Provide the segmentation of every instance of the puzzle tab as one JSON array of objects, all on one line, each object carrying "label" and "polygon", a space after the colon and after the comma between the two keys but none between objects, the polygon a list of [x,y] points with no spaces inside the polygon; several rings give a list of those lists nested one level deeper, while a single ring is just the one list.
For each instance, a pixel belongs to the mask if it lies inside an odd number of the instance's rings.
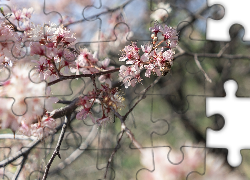
[{"label": "puzzle tab", "polygon": [[242,158],[240,154],[240,149],[250,149],[249,137],[250,135],[249,126],[250,128],[249,114],[250,98],[238,97],[235,96],[238,87],[236,82],[234,80],[230,80],[224,83],[224,88],[226,92],[226,97],[212,97],[206,98],[206,115],[209,116],[216,114],[222,114],[225,120],[225,124],[223,128],[217,132],[207,128],[207,139],[206,146],[210,148],[227,148],[229,152],[228,155],[228,161],[231,166],[238,166],[241,164]]},{"label": "puzzle tab", "polygon": [[239,24],[243,26],[245,30],[245,34],[243,38],[244,41],[250,41],[250,36],[249,29],[250,31],[250,26],[248,18],[250,14],[249,7],[249,1],[243,0],[238,0],[237,2],[232,0],[208,0],[208,6],[212,6],[216,4],[222,5],[224,7],[224,11],[225,13],[223,18],[219,20],[209,19],[207,21],[207,25],[206,38],[207,40],[224,41],[230,41],[229,30],[231,26],[235,24]]}]

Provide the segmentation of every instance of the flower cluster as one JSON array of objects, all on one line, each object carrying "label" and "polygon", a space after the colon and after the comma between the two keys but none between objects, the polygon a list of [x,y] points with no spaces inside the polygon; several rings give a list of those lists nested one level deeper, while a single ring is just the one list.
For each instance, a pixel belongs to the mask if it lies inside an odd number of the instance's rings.
[{"label": "flower cluster", "polygon": [[[112,66],[109,66],[110,62],[110,59],[106,58],[105,60],[101,61],[98,60],[97,56],[97,52],[96,52],[93,54],[86,48],[82,49],[81,49],[80,53],[76,60],[75,60],[73,65],[70,69],[70,70],[72,73],[76,73],[77,76],[78,74],[79,76],[80,72],[84,74],[94,74],[96,73],[114,69],[116,67]],[[111,87],[111,78],[110,74],[105,74],[107,75],[102,75],[99,77],[99,81],[102,83],[106,83],[110,85]]]},{"label": "flower cluster", "polygon": [[[139,48],[135,42],[125,47],[122,51],[122,57],[119,58],[119,61],[125,61],[129,66],[122,65],[119,72],[119,76],[125,85],[126,89],[130,86],[134,87],[136,83],[143,81],[140,75],[141,70],[146,69],[145,76],[150,78],[151,74],[156,74],[157,76],[166,75],[170,70],[173,64],[174,56],[175,52],[172,50],[177,46],[178,40],[177,31],[173,28],[166,25],[164,28],[156,22],[154,26],[150,30],[153,34],[151,35],[152,43],[143,45]],[[160,33],[163,37],[163,41],[162,39],[158,44],[158,36]],[[166,43],[162,47],[158,49],[158,48],[162,43]],[[143,55],[140,56],[140,48],[143,52]]]},{"label": "flower cluster", "polygon": [[39,55],[39,60],[34,60],[37,64],[36,66],[41,80],[46,80],[51,81],[56,79],[60,77],[60,75],[68,75],[70,72],[70,66],[72,66],[75,59],[75,55],[70,49],[72,44],[75,40],[74,34],[62,26],[57,26],[52,23],[43,26],[43,27],[39,25],[35,26],[35,24],[30,30],[25,32],[26,38],[33,41],[29,43],[30,49],[30,55],[34,56],[35,55]]},{"label": "flower cluster", "polygon": [[17,21],[18,26],[21,30],[25,30],[25,31],[30,29],[30,19],[34,11],[34,9],[32,7],[27,9],[28,8],[18,9],[16,7],[12,9],[12,14],[14,14],[10,16],[10,20],[13,21],[11,20]]},{"label": "flower cluster", "polygon": [[[88,115],[92,120],[92,122],[96,124],[103,125],[107,123],[110,119],[113,114],[113,110],[117,110],[122,108],[123,107],[124,107],[123,103],[124,99],[119,93],[117,88],[113,88],[111,89],[108,84],[104,84],[106,85],[101,85],[101,89],[95,89],[91,91],[87,95],[79,99],[78,105],[82,106],[81,110],[76,116],[77,119],[86,119]],[[97,119],[96,120],[92,114],[91,109],[93,107],[94,103],[96,103],[100,105],[102,109],[102,117]]]}]

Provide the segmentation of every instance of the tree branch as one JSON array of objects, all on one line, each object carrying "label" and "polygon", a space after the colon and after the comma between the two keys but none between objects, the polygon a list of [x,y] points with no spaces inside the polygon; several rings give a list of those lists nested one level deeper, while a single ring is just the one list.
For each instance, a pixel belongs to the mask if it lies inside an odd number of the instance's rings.
[{"label": "tree branch", "polygon": [[97,134],[98,130],[98,125],[94,125],[91,131],[84,142],[82,142],[82,143],[78,149],[76,150],[68,157],[62,162],[54,169],[52,171],[51,170],[49,174],[55,174],[62,170],[72,163],[84,152],[93,141],[95,138]]},{"label": "tree branch", "polygon": [[58,142],[54,151],[47,165],[46,166],[46,167],[42,180],[46,180],[46,179],[48,175],[49,170],[56,156],[58,156],[61,160],[61,156],[59,151],[60,151],[61,144],[63,140],[66,130],[68,123],[69,123],[71,114],[67,114],[65,118],[64,124],[63,124],[59,139],[58,138]]},{"label": "tree branch", "polygon": [[60,78],[55,80],[48,83],[48,86],[50,86],[64,80],[71,79],[75,79],[83,77],[92,77],[93,75],[98,76],[108,74],[119,71],[120,69],[121,68],[116,68],[111,70],[99,72],[94,74],[82,74],[78,75],[64,76],[61,75]]},{"label": "tree branch", "polygon": [[107,164],[106,167],[105,176],[104,174],[104,179],[106,179],[107,174],[109,166],[110,166],[110,162],[111,163],[113,158],[115,154],[118,150],[120,147],[120,142],[122,138],[125,131],[125,127],[126,127],[124,123],[122,123],[121,127],[121,131],[119,137],[117,141],[117,144],[114,150],[111,154]]}]

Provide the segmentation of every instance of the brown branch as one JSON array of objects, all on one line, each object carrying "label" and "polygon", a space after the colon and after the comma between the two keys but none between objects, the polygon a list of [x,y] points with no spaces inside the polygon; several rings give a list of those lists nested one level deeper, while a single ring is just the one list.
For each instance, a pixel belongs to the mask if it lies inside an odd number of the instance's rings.
[{"label": "brown branch", "polygon": [[50,86],[64,80],[71,79],[75,79],[83,77],[93,77],[93,75],[98,76],[108,74],[119,71],[120,69],[121,68],[116,68],[111,70],[99,72],[94,74],[84,74],[76,75],[66,76],[62,76],[58,79],[50,82],[49,81],[48,86]]},{"label": "brown branch", "polygon": [[146,98],[146,92],[160,80],[161,76],[160,76],[156,79],[154,79],[156,80],[152,83],[145,89],[140,93],[139,94],[143,93],[140,99],[138,100],[137,101],[129,110],[124,116],[124,122],[126,120],[130,112],[131,113],[133,110],[138,104],[141,100]]},{"label": "brown branch", "polygon": [[27,154],[25,155],[24,155],[20,165],[17,169],[13,177],[12,178],[13,180],[17,180],[19,175],[20,175],[21,172],[28,157],[28,154]]},{"label": "brown branch", "polygon": [[[42,141],[40,140],[34,140],[26,147],[25,147],[19,151],[13,156],[1,161],[0,163],[0,167],[4,167],[9,164],[21,157],[27,154]],[[66,115],[67,114],[71,114],[77,107],[77,105],[76,105],[79,99],[80,98],[76,98],[72,103],[67,106],[66,107],[55,110],[50,113],[50,116],[55,119],[60,118]],[[56,131],[58,131],[62,126],[63,125],[58,125],[60,126],[56,127]],[[23,150],[24,149],[26,150]]]},{"label": "brown branch", "polygon": [[0,167],[4,167],[9,164],[16,160],[17,159],[27,154],[36,146],[40,143],[40,140],[38,140],[31,142],[27,147],[27,149],[26,150],[22,150],[22,149],[15,154],[15,155],[4,160],[0,162]]},{"label": "brown branch", "polygon": [[218,56],[220,57],[223,53],[224,55],[224,53],[229,46],[230,46],[230,42],[228,43],[219,51]]},{"label": "brown branch", "polygon": [[79,100],[82,97],[79,97],[75,99],[68,105],[59,109],[57,109],[53,111],[50,113],[50,117],[51,117],[55,119],[60,118],[68,114],[70,114],[77,108],[77,104]]},{"label": "brown branch", "polygon": [[16,25],[9,20],[2,9],[0,7],[0,11],[1,13],[8,22],[10,26],[11,26],[14,31],[24,33],[24,30],[19,30]]},{"label": "brown branch", "polygon": [[95,138],[97,134],[98,130],[98,125],[94,125],[91,131],[84,142],[82,142],[82,143],[78,149],[76,150],[68,157],[62,162],[60,164],[59,163],[55,169],[51,170],[49,174],[53,174],[57,173],[65,168],[76,160],[88,147],[93,141]]},{"label": "brown branch", "polygon": [[59,151],[60,151],[61,144],[63,140],[66,130],[68,123],[69,123],[71,114],[67,114],[65,117],[65,120],[63,125],[62,128],[59,139],[58,138],[58,142],[54,151],[47,165],[46,166],[46,167],[42,180],[46,180],[46,179],[48,175],[49,170],[56,156],[58,156],[61,160],[61,156]]},{"label": "brown branch", "polygon": [[[62,76],[59,71],[55,63],[54,58],[50,59],[53,66],[59,78]],[[47,55],[46,57],[48,58]]]},{"label": "brown branch", "polygon": [[126,133],[136,148],[141,152],[141,150],[140,150],[142,147],[140,144],[135,138],[133,134],[130,129],[129,130],[126,126],[125,131],[126,129]]},{"label": "brown branch", "polygon": [[194,59],[197,66],[202,72],[204,75],[206,80],[211,83],[212,81],[206,73],[204,69],[202,67],[198,59],[197,54],[194,54]]},{"label": "brown branch", "polygon": [[120,146],[120,142],[122,138],[125,131],[126,126],[125,125],[123,122],[121,125],[121,131],[119,137],[117,141],[117,144],[114,150],[111,154],[107,164],[106,167],[105,176],[104,174],[104,179],[106,179],[107,174],[109,166],[110,166],[110,162],[111,163],[113,158],[115,154],[118,150]]}]

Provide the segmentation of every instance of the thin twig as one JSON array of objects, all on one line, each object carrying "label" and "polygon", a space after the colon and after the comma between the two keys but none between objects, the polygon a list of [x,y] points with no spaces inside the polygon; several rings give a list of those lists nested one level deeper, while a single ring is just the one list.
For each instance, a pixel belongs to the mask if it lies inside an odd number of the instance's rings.
[{"label": "thin twig", "polygon": [[128,130],[127,126],[125,130],[126,130],[126,133],[131,140],[135,147],[141,152],[141,150],[139,150],[143,148],[142,147],[140,144],[135,138],[133,134],[129,128]]},{"label": "thin twig", "polygon": [[88,135],[85,141],[83,142],[82,143],[78,149],[77,149],[68,157],[62,162],[54,169],[50,171],[50,174],[54,174],[57,173],[65,168],[72,163],[78,158],[79,158],[82,153],[85,152],[85,151],[91,143],[92,143],[96,136],[98,131],[98,125],[94,125],[92,128],[91,132]]},{"label": "thin twig", "polygon": [[24,155],[21,163],[17,169],[13,177],[12,176],[12,180],[17,180],[19,175],[20,175],[21,172],[28,157],[28,154],[27,154],[25,155]]},{"label": "thin twig", "polygon": [[71,114],[67,114],[65,117],[65,121],[62,127],[62,128],[59,139],[58,138],[58,142],[54,151],[47,165],[46,166],[46,167],[42,180],[46,180],[47,176],[48,176],[49,170],[56,156],[58,156],[61,160],[61,156],[59,151],[60,151],[61,144],[63,140],[66,130],[68,123],[70,120],[70,118]]},{"label": "thin twig", "polygon": [[[17,159],[27,154],[42,141],[40,140],[35,140],[33,141],[25,147],[19,151],[13,156],[3,160],[0,163],[0,168],[5,166],[11,163]],[[76,98],[71,104],[63,108],[62,108],[52,111],[52,113],[50,113],[50,116],[55,119],[60,118],[64,116],[69,113],[72,113],[77,107],[77,105],[76,105],[79,99],[80,98]],[[59,131],[57,130],[61,129],[62,125],[58,125],[60,126],[56,127],[56,131]],[[19,137],[18,135],[17,137]]]},{"label": "thin twig", "polygon": [[[94,75],[92,74],[81,74],[79,75],[63,76],[62,77],[62,74],[60,78],[50,82],[49,84],[48,82],[48,86],[50,86],[64,80],[71,79],[75,79],[83,77],[91,77]],[[121,68],[117,68],[115,69],[114,69],[106,71],[99,72],[94,74],[96,76],[98,76],[108,74],[119,71],[120,69]]]},{"label": "thin twig", "polygon": [[0,11],[1,13],[4,17],[9,23],[12,27],[14,31],[24,33],[24,30],[19,30],[16,25],[9,20],[2,9],[0,7]]},{"label": "thin twig", "polygon": [[197,66],[202,72],[204,75],[207,81],[211,83],[212,81],[206,73],[202,67],[198,59],[197,54],[194,54],[194,59]]},{"label": "thin twig", "polygon": [[124,122],[126,120],[128,116],[133,110],[141,100],[146,98],[146,92],[160,80],[161,76],[160,76],[156,79],[155,80],[155,81],[149,85],[146,89],[145,89],[139,94],[143,93],[140,99],[138,100],[137,101],[129,110],[124,116]]},{"label": "thin twig", "polygon": [[117,141],[117,144],[114,150],[111,154],[107,164],[106,167],[105,176],[104,174],[104,179],[106,179],[107,174],[109,166],[110,166],[110,162],[111,163],[114,156],[117,151],[120,147],[120,142],[122,138],[125,131],[126,126],[125,125],[123,122],[121,125],[121,131],[119,137]]},{"label": "thin twig", "polygon": [[222,57],[221,56],[230,45],[230,42],[229,42],[219,51],[218,56],[218,57]]}]

